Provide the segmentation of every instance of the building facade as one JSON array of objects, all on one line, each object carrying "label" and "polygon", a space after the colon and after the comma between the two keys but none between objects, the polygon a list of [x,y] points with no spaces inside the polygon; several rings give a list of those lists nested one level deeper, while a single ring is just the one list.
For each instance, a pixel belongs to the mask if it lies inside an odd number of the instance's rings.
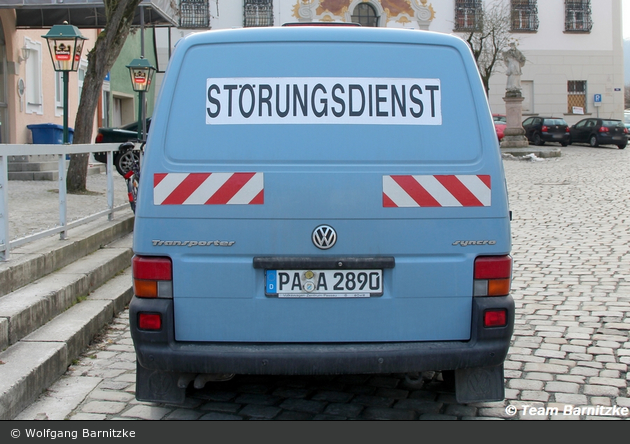
[{"label": "building facade", "polygon": [[[87,68],[87,55],[94,45],[98,34],[106,25],[103,0],[67,0],[57,6],[51,5],[51,0],[1,0],[0,5],[0,143],[32,143],[32,135],[28,125],[49,124],[63,126],[63,89],[62,74],[54,71],[45,36],[53,24],[61,24],[65,21],[78,27],[82,35],[87,38],[83,48],[81,62],[78,72],[69,72],[68,99],[68,123],[70,128],[74,125],[85,72]],[[128,38],[117,60],[103,84],[102,95],[94,120],[93,137],[100,126],[118,126],[133,122],[138,118],[138,94],[132,91],[129,69],[125,66],[143,54],[155,67],[154,26],[174,26],[177,22],[172,0],[142,0],[133,19],[135,28]],[[149,115],[152,110],[154,90],[145,95]]]},{"label": "building facade", "polygon": [[[50,124],[63,125],[63,90],[62,73],[55,73],[46,40],[43,36],[49,30],[43,29],[15,29],[15,14],[14,10],[0,9],[0,143],[31,143],[32,137],[27,125]],[[68,98],[68,117],[69,127],[73,126],[82,86],[82,80],[88,63],[85,55],[93,46],[97,35],[96,30],[81,30],[82,35],[87,38],[83,47],[81,64],[78,71],[69,73]]]},{"label": "building facade", "polygon": [[[365,26],[390,27],[432,31],[465,37],[469,31],[474,30],[496,5],[503,6],[509,35],[527,59],[522,71],[523,114],[564,117],[571,125],[587,115],[623,119],[624,85],[622,15],[621,0],[371,0],[243,0],[231,2],[220,2],[204,0],[180,0],[182,19],[188,28],[194,28],[198,20],[200,25],[216,29],[249,26],[279,26],[288,22],[358,22]],[[489,82],[489,102],[493,113],[504,114],[506,79],[505,64],[500,59]]]},{"label": "building facade", "polygon": [[[452,34],[464,37],[482,23],[496,5],[504,7],[509,38],[528,59],[522,69],[523,116],[536,115],[563,117],[571,125],[587,115],[622,119],[624,107],[624,74],[621,0],[316,0],[178,0],[178,6],[162,27],[147,29],[144,40],[149,46],[145,54],[158,69],[147,108],[150,116],[153,97],[159,90],[161,74],[178,39],[191,32],[239,27],[278,26],[290,22],[357,22],[364,26],[404,28]],[[0,5],[0,143],[27,143],[31,140],[27,124],[48,123],[61,124],[59,76],[54,73],[43,35],[47,29],[20,26],[26,19],[19,14],[29,12]],[[123,125],[136,120],[137,98],[131,91],[126,65],[139,54],[138,33],[130,38],[104,85],[102,105],[95,119],[95,127]],[[489,81],[488,99],[493,113],[505,114],[506,70],[503,61],[499,60]],[[69,122],[74,122],[81,84],[81,71],[70,74],[69,101]],[[80,30],[88,39],[83,52],[84,56],[94,43],[100,23],[79,25]],[[161,10],[167,0],[142,0],[150,7]],[[38,3],[50,3],[50,0],[29,0],[29,8]],[[6,5],[23,3],[23,0],[6,0]]]}]

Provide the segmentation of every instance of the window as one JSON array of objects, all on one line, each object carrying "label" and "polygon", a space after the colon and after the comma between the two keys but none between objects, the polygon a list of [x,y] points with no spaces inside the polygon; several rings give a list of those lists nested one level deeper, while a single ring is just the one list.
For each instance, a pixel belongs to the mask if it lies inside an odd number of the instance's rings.
[{"label": "window", "polygon": [[102,90],[102,121],[100,126],[105,127],[111,127],[111,95],[110,88],[109,73],[103,83]]},{"label": "window", "polygon": [[62,116],[63,114],[63,72],[55,72],[55,116]]},{"label": "window", "polygon": [[511,26],[512,31],[531,31],[537,31],[539,23],[538,19],[537,0],[511,0],[511,17],[512,21]]},{"label": "window", "polygon": [[481,28],[482,14],[482,4],[481,0],[456,0],[455,9],[455,31],[463,31],[467,32],[479,30]]},{"label": "window", "polygon": [[271,0],[245,0],[244,7],[244,27],[256,27],[273,26],[273,6]]},{"label": "window", "polygon": [[584,114],[586,111],[586,81],[576,80],[568,81],[568,114]]},{"label": "window", "polygon": [[42,79],[41,71],[42,69],[42,47],[41,42],[37,42],[25,37],[25,45],[29,50],[30,55],[26,62],[26,86],[25,90],[26,104],[26,112],[29,113],[43,114]]},{"label": "window", "polygon": [[88,64],[87,60],[83,59],[81,59],[79,65],[77,73],[78,83],[78,95],[80,101],[84,82],[87,70]]},{"label": "window", "polygon": [[208,0],[180,0],[180,16],[179,27],[188,29],[199,28],[209,28],[209,11]]},{"label": "window", "polygon": [[593,26],[591,16],[590,0],[565,0],[565,31],[574,32],[590,32]]},{"label": "window", "polygon": [[378,17],[375,10],[373,6],[367,3],[359,3],[355,8],[351,17],[351,21],[354,23],[358,23],[362,26],[369,27],[378,27]]},{"label": "window", "polygon": [[534,82],[530,80],[521,80],[521,93],[523,98],[522,107],[522,114],[534,114]]}]

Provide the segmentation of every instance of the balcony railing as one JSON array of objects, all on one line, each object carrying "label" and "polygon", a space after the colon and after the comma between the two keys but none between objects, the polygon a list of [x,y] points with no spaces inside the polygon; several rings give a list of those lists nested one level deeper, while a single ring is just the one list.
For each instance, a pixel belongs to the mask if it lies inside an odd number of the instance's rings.
[{"label": "balcony railing", "polygon": [[537,0],[512,0],[511,13],[511,30],[514,32],[535,32],[538,30],[539,22],[538,17]]},{"label": "balcony railing", "polygon": [[591,31],[593,25],[592,18],[590,0],[565,0],[565,32],[580,32],[587,33]]},{"label": "balcony railing", "polygon": [[480,30],[482,26],[483,14],[482,4],[481,0],[457,0],[455,6],[455,16],[454,31],[459,32],[472,32]]},{"label": "balcony railing", "polygon": [[180,13],[179,28],[194,29],[204,28],[206,29],[210,27],[209,20],[209,9],[208,0],[180,0]]},{"label": "balcony railing", "polygon": [[245,0],[244,5],[244,27],[258,27],[273,26],[273,5],[271,0]]}]

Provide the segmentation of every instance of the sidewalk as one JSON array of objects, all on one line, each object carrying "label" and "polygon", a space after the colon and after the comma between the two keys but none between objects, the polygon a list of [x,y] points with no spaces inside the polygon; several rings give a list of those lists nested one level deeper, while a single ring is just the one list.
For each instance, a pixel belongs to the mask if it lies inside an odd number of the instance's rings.
[{"label": "sidewalk", "polygon": [[[10,241],[40,231],[59,225],[59,206],[58,181],[16,181],[12,180],[8,182],[9,206],[9,227]],[[67,194],[67,223],[107,209],[107,178],[105,173],[87,176],[87,193],[83,195]],[[114,172],[114,207],[128,202],[125,178]],[[106,216],[102,220],[107,221]]]}]

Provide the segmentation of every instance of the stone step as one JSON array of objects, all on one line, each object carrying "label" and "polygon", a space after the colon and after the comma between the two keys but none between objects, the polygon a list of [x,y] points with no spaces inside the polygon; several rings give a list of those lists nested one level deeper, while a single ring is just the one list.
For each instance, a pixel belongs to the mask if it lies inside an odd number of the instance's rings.
[{"label": "stone step", "polygon": [[132,254],[131,247],[132,235],[128,234],[123,238],[48,275],[12,292],[0,298],[0,321],[3,325],[0,337],[0,350],[16,343],[84,298],[118,273],[130,266]]},{"label": "stone step", "polygon": [[0,264],[0,352],[0,420],[11,420],[65,372],[69,364],[82,353],[97,333],[128,305],[132,296],[130,269],[132,250],[133,215],[126,214],[113,221],[99,220],[73,229],[71,238],[62,241],[55,237],[38,240],[12,250],[10,260]]},{"label": "stone step", "polygon": [[[28,181],[32,180],[43,181],[57,181],[59,177],[58,168],[58,164],[55,162],[42,164],[28,163],[9,163],[8,180],[17,180]],[[89,164],[87,174],[89,175],[102,173],[106,171],[106,164]],[[15,168],[24,168],[11,171],[12,165],[15,165]]]},{"label": "stone step", "polygon": [[0,365],[2,369],[2,378],[0,378],[0,420],[12,420],[60,377],[65,373],[69,365],[87,348],[94,337],[124,309],[131,299],[132,295],[130,266],[123,273],[118,275],[97,289],[84,300],[74,305],[17,343],[0,353]]}]

